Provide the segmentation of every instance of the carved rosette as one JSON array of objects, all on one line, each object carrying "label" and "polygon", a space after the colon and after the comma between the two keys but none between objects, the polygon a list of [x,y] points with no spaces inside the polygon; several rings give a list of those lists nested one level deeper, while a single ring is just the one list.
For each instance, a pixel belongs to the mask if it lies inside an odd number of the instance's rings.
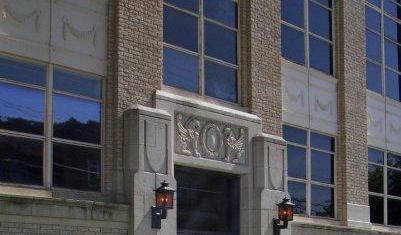
[{"label": "carved rosette", "polygon": [[179,113],[175,116],[175,127],[176,131],[175,142],[175,152],[178,154],[221,161],[236,164],[245,164],[246,144],[246,129],[226,123],[211,120],[199,117],[195,117]]}]

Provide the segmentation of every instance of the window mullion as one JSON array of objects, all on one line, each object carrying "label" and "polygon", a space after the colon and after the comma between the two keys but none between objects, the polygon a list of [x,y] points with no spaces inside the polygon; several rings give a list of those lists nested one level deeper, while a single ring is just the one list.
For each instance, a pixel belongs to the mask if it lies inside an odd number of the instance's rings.
[{"label": "window mullion", "polygon": [[204,80],[205,82],[204,75],[205,58],[204,47],[204,19],[203,4],[203,0],[199,0],[199,11],[198,32],[198,40],[199,60],[199,91],[200,95],[204,96],[205,94],[205,87]]},{"label": "window mullion", "polygon": [[308,129],[307,134],[307,145],[306,164],[307,170],[306,168],[307,173],[306,176],[307,174],[306,194],[307,202],[306,211],[308,216],[311,216],[311,175],[311,157],[310,138],[310,132]]},{"label": "window mullion", "polygon": [[53,66],[51,63],[48,67],[47,76],[46,96],[46,100],[45,105],[46,103],[45,111],[46,115],[45,120],[45,132],[44,134],[45,138],[44,149],[43,165],[44,173],[43,171],[44,179],[44,186],[49,190],[52,186],[52,144],[51,139],[53,130],[52,111],[52,100],[53,78]]},{"label": "window mullion", "polygon": [[384,215],[383,216],[384,224],[387,225],[388,223],[388,210],[387,206],[388,202],[388,194],[387,169],[387,156],[388,154],[386,150],[384,158],[383,181],[384,198],[383,199],[383,211]]},{"label": "window mullion", "polygon": [[309,6],[308,1],[310,0],[304,0],[304,29],[305,37],[304,35],[305,41],[305,64],[307,68],[310,68],[309,54]]}]

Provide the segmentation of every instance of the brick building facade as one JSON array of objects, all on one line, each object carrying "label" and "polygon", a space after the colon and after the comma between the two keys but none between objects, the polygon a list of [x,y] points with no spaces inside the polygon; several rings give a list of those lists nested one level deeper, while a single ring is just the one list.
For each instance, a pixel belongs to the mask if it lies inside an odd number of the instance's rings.
[{"label": "brick building facade", "polygon": [[[401,192],[401,156],[401,109],[398,76],[398,54],[393,57],[392,48],[401,44],[396,36],[401,18],[398,14],[401,4],[391,0],[88,0],[0,0],[0,234],[273,234],[273,218],[277,217],[277,204],[285,197],[291,197],[297,213],[287,229],[281,230],[281,234],[400,234]],[[165,180],[176,190],[173,209],[169,210],[159,229],[151,229],[151,206],[155,204],[154,190]]]}]

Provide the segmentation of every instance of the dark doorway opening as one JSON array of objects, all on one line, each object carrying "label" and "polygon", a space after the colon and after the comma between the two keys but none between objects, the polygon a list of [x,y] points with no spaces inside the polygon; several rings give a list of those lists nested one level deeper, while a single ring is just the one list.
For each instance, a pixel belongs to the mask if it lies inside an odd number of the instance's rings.
[{"label": "dark doorway opening", "polygon": [[239,234],[240,221],[239,223],[240,191],[239,176],[230,174],[185,167],[175,166],[175,177],[177,181],[177,227],[179,235],[235,235]]}]

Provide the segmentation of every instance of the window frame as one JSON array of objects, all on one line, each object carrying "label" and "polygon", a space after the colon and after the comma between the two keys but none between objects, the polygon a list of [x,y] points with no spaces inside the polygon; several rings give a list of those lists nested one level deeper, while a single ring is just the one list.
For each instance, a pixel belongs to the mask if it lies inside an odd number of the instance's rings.
[{"label": "window frame", "polygon": [[[401,48],[401,42],[397,42],[390,38],[385,36],[385,29],[384,22],[385,17],[395,22],[401,26],[401,20],[391,15],[384,10],[384,1],[380,0],[381,6],[380,8],[366,0],[365,1],[365,7],[369,7],[372,10],[376,11],[380,16],[380,25],[381,29],[379,33],[373,30],[368,28],[365,22],[365,30],[380,36],[381,52],[381,61],[380,63],[374,60],[369,58],[365,55],[365,61],[373,64],[380,67],[381,73],[381,93],[377,93],[376,91],[371,90],[367,88],[370,92],[373,92],[382,96],[387,99],[395,100],[396,101],[401,102],[401,89],[399,89],[400,99],[396,100],[388,96],[386,92],[386,70],[393,72],[399,76],[399,80],[401,85],[401,67],[399,71],[386,65],[386,61],[385,57],[386,55],[385,48],[385,44],[386,40],[387,40]],[[395,2],[390,0],[395,4],[401,8],[401,4]],[[401,62],[401,54],[399,59]],[[367,80],[367,73],[365,76]]]},{"label": "window frame", "polygon": [[[199,9],[198,13],[195,13],[167,2],[163,0],[163,7],[167,6],[190,15],[197,18],[198,25],[198,52],[194,52],[190,50],[174,45],[167,43],[163,40],[163,51],[165,47],[179,52],[198,57],[198,92],[192,92],[180,88],[167,85],[162,82],[162,89],[168,91],[190,97],[204,99],[204,100],[231,107],[239,107],[242,103],[242,92],[241,88],[242,84],[241,75],[241,42],[240,44],[241,36],[241,20],[240,13],[241,15],[239,0],[227,0],[237,4],[237,28],[233,28],[218,21],[207,17],[204,15],[203,6],[204,0],[199,0]],[[236,90],[237,102],[232,102],[211,96],[205,95],[205,63],[206,59],[214,63],[236,70],[236,82],[237,88]],[[236,34],[237,61],[236,65],[230,63],[210,56],[205,55],[205,42],[204,34],[205,30],[204,27],[206,21],[232,31]]]},{"label": "window frame", "polygon": [[[307,140],[306,145],[296,143],[286,140],[287,146],[289,145],[302,148],[306,150],[306,179],[302,179],[288,176],[287,172],[286,179],[288,185],[288,181],[290,181],[305,184],[306,208],[306,214],[296,214],[296,216],[327,219],[337,219],[337,169],[337,154],[338,150],[337,143],[337,139],[334,135],[322,132],[318,130],[307,128],[284,122],[283,121],[283,126],[288,126],[299,129],[305,131],[307,135]],[[328,188],[332,188],[334,192],[333,195],[333,200],[334,204],[333,206],[334,212],[333,217],[315,216],[311,214],[311,208],[312,206],[311,201],[312,189],[312,185],[322,186]],[[333,155],[333,184],[329,184],[316,181],[312,180],[312,154],[311,154],[313,150]],[[335,145],[334,152],[329,151],[317,148],[311,146],[311,132],[334,138],[334,143]]]},{"label": "window frame", "polygon": [[[288,60],[280,54],[281,58],[291,63],[306,67],[309,70],[315,71],[324,75],[327,76],[336,78],[336,49],[335,44],[336,40],[335,27],[335,1],[331,0],[331,8],[326,6],[323,4],[315,0],[304,0],[304,29],[285,21],[282,19],[280,19],[281,24],[279,25],[284,25],[292,29],[304,34],[304,54],[305,64],[299,64],[290,60]],[[330,44],[332,49],[332,74],[327,73],[317,69],[310,66],[310,35],[318,39]],[[325,38],[310,31],[309,26],[309,1],[310,1],[319,6],[326,9],[326,10],[330,11],[331,15],[331,29],[332,31],[331,40]]]},{"label": "window frame", "polygon": [[388,170],[395,170],[401,173],[401,168],[391,167],[393,166],[388,166],[388,154],[393,154],[399,156],[401,156],[401,154],[397,153],[393,151],[385,150],[381,148],[375,147],[369,145],[367,149],[372,149],[377,150],[383,152],[383,164],[368,161],[368,166],[371,165],[378,166],[382,168],[383,170],[383,193],[380,193],[368,191],[369,195],[370,196],[374,196],[379,197],[383,199],[383,224],[379,223],[373,223],[371,224],[400,228],[401,226],[401,225],[392,225],[388,224],[388,199],[391,199],[396,200],[401,202],[401,196],[397,196],[389,195],[388,192]]},{"label": "window frame", "polygon": [[[0,83],[6,84],[18,87],[22,87],[32,89],[44,91],[43,128],[43,135],[32,134],[4,129],[0,129],[0,135],[14,137],[23,138],[42,141],[43,145],[43,153],[42,158],[43,166],[43,180],[42,185],[36,185],[0,182],[0,187],[5,186],[53,190],[58,190],[89,193],[104,193],[104,153],[105,121],[105,78],[100,75],[76,69],[28,58],[0,52],[0,56],[10,60],[14,60],[43,67],[45,71],[45,82],[44,86],[35,85],[0,77]],[[68,188],[53,187],[53,142],[81,147],[87,147],[100,150],[101,171],[100,180],[100,190],[80,190]],[[58,138],[53,136],[53,94],[61,94],[85,100],[94,101],[100,103],[100,140],[99,144]],[[101,85],[101,99],[96,99],[68,92],[53,89],[53,73],[54,69],[58,69],[97,79]]]}]

